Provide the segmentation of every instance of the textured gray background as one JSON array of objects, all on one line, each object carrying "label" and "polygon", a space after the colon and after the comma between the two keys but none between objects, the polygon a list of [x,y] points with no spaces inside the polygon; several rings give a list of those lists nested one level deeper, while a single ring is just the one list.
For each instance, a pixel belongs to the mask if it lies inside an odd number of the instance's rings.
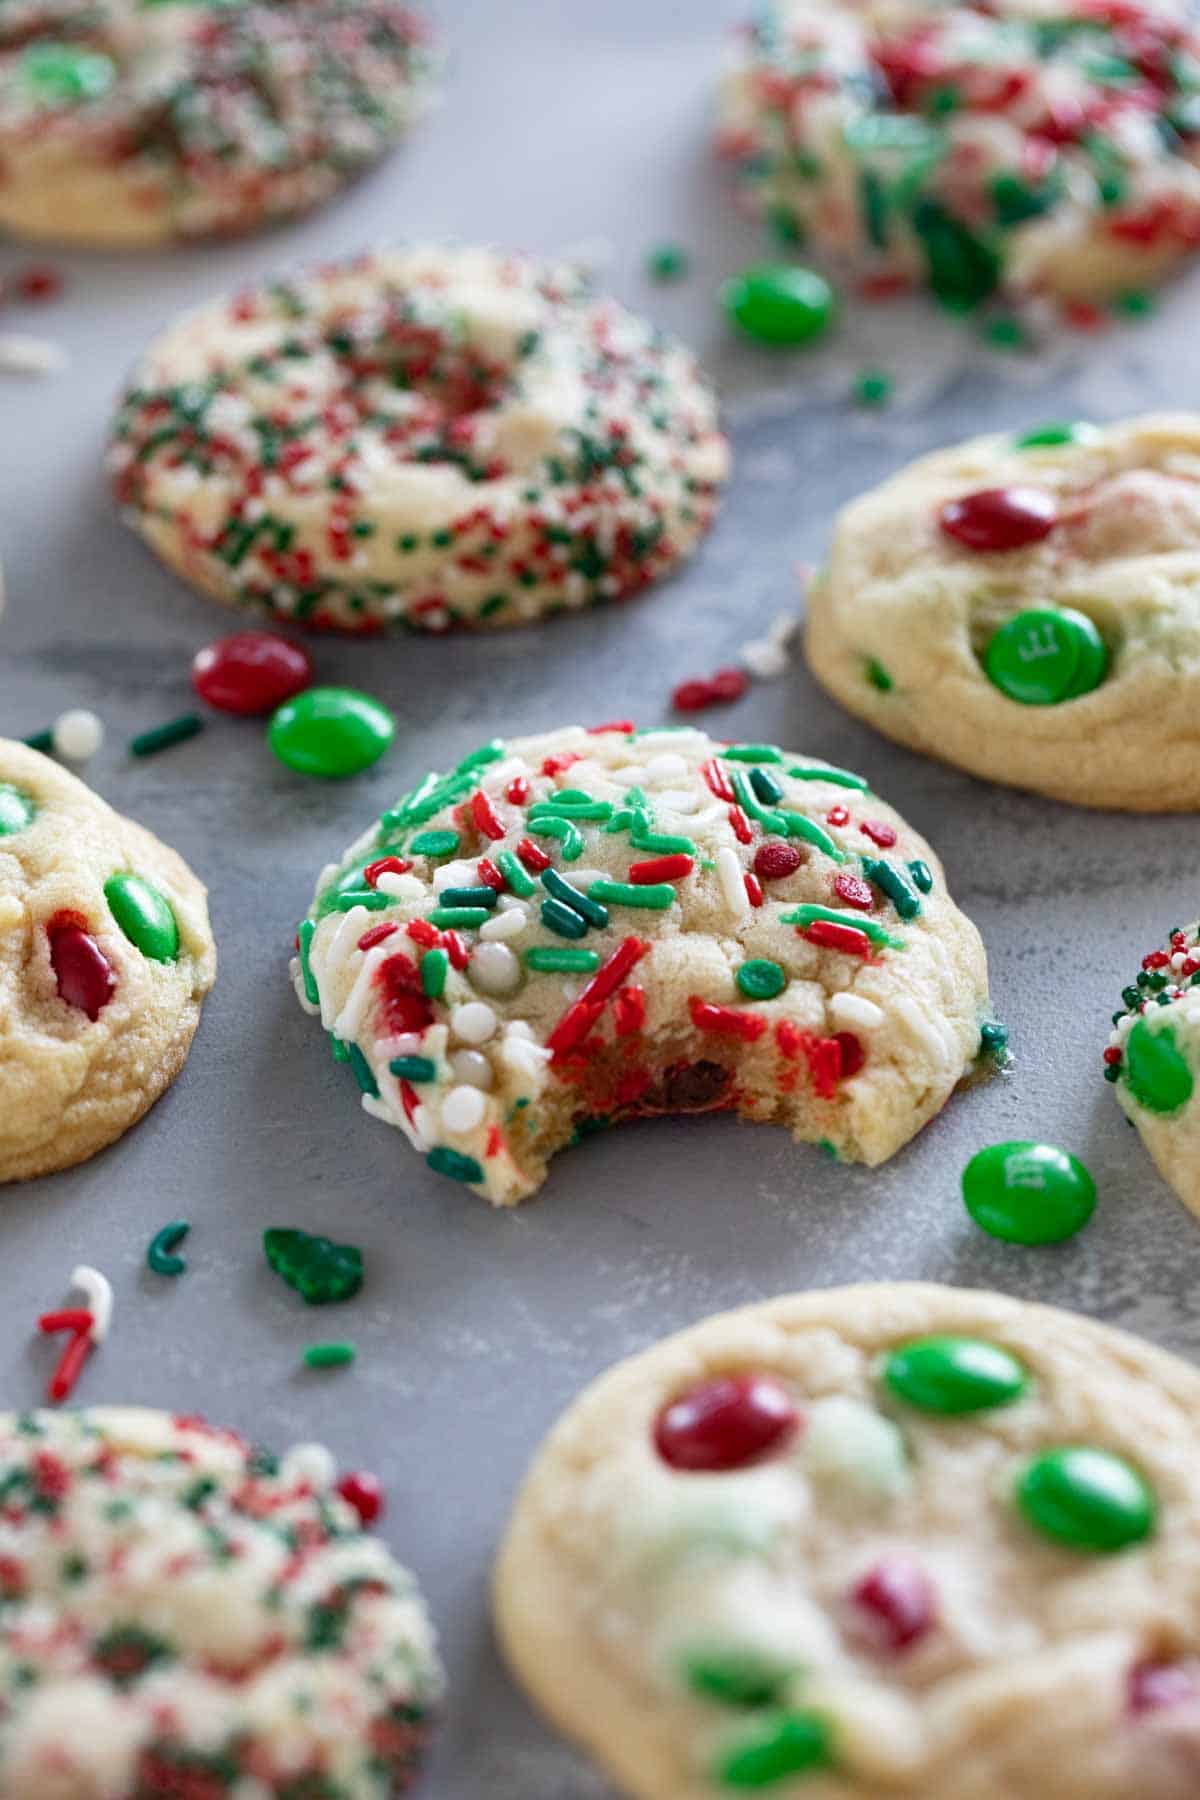
[{"label": "textured gray background", "polygon": [[[711,1310],[785,1289],[865,1278],[933,1277],[1071,1304],[1200,1357],[1200,1231],[1158,1178],[1099,1078],[1098,1058],[1119,988],[1163,929],[1196,915],[1194,822],[1096,816],[987,786],[894,749],[836,711],[800,669],[712,719],[718,731],[777,740],[861,770],[933,840],[990,949],[995,1006],[1013,1028],[1014,1072],[960,1099],[883,1172],[844,1169],[772,1132],[717,1118],[632,1124],[561,1157],[540,1201],[506,1217],[427,1171],[394,1133],[360,1115],[354,1085],[288,991],[286,957],[316,871],[426,767],[446,765],[486,736],[629,713],[656,722],[674,680],[725,662],[777,612],[795,607],[794,563],[819,557],[834,507],[917,451],[979,428],[1189,401],[1197,369],[1184,283],[1153,322],[1030,362],[985,358],[934,315],[873,314],[816,356],[780,357],[730,346],[711,299],[717,280],[759,250],[705,152],[710,89],[736,0],[444,1],[441,17],[454,54],[442,109],[406,150],[324,214],[266,239],[139,260],[61,257],[71,288],[61,305],[5,315],[0,327],[51,334],[71,350],[71,370],[46,382],[0,377],[0,537],[11,597],[0,627],[0,732],[24,736],[72,704],[100,711],[110,735],[89,776],[107,797],[178,847],[209,882],[222,971],[185,1073],[144,1124],[83,1169],[5,1192],[0,1202],[0,1400],[29,1405],[39,1398],[54,1351],[30,1333],[36,1311],[60,1301],[75,1260],[99,1264],[118,1290],[115,1333],[87,1370],[80,1397],[204,1411],[276,1446],[316,1436],[387,1483],[387,1536],[419,1572],[441,1628],[453,1692],[429,1791],[444,1800],[596,1800],[604,1788],[540,1729],[497,1665],[487,1625],[486,1570],[516,1479],[542,1432],[582,1383],[616,1358]],[[258,724],[213,716],[203,737],[143,765],[125,755],[129,735],[187,708],[190,654],[229,621],[159,568],[115,522],[97,468],[107,419],[121,374],[147,336],[184,304],[292,260],[333,255],[399,235],[493,239],[547,252],[608,238],[612,288],[692,339],[720,376],[739,461],[727,508],[704,552],[680,580],[634,606],[507,636],[317,646],[321,677],[368,686],[398,711],[399,741],[381,769],[341,785],[308,784],[271,761]],[[1099,1213],[1082,1237],[1058,1249],[1006,1249],[978,1233],[960,1208],[957,1173],[974,1148],[1009,1135],[1045,1136],[1083,1155],[1100,1183]],[[370,1279],[360,1299],[339,1313],[312,1314],[263,1268],[258,1234],[273,1222],[331,1231],[366,1247]],[[849,375],[869,355],[905,376],[898,407],[866,418],[846,404]],[[144,1244],[161,1221],[191,1218],[190,1274],[172,1284],[144,1272]],[[668,235],[694,252],[691,280],[668,291],[642,280],[644,251]],[[361,1347],[355,1369],[321,1376],[297,1369],[304,1343],[344,1332]],[[0,247],[0,271],[27,259]]]}]

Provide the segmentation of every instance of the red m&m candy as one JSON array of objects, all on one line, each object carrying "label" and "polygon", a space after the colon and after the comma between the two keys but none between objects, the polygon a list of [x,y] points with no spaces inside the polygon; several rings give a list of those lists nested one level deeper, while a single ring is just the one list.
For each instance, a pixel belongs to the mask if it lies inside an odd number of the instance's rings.
[{"label": "red m&m candy", "polygon": [[1009,551],[1027,546],[1047,536],[1057,523],[1057,505],[1052,494],[1041,488],[1023,485],[1004,488],[981,490],[949,502],[940,510],[939,523],[944,533],[975,552]]},{"label": "red m&m candy", "polygon": [[307,651],[278,635],[267,631],[249,630],[220,639],[200,649],[192,663],[192,685],[201,698],[217,710],[238,715],[257,715],[272,712],[283,702],[312,685],[314,667]]},{"label": "red m&m candy", "polygon": [[83,1012],[94,1022],[111,997],[117,982],[111,966],[94,937],[68,917],[52,920],[47,928],[51,963],[55,973],[59,995],[67,1004]]},{"label": "red m&m candy", "polygon": [[673,1468],[694,1472],[721,1472],[736,1469],[758,1461],[787,1444],[799,1429],[800,1417],[783,1385],[770,1376],[754,1374],[720,1377],[692,1389],[662,1408],[654,1427],[654,1443],[660,1457]]}]

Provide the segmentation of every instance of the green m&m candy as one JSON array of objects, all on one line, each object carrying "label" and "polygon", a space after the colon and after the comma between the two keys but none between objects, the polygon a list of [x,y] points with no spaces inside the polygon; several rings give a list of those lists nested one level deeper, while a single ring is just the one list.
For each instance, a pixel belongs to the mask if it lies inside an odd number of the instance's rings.
[{"label": "green m&m candy", "polygon": [[1086,421],[1056,422],[1024,432],[1014,440],[1014,448],[1021,449],[1054,448],[1098,442],[1102,434],[1097,427]]},{"label": "green m&m candy", "polygon": [[1103,640],[1091,619],[1071,608],[1031,608],[1017,614],[994,632],[984,653],[984,667],[989,681],[1009,698],[1023,705],[1054,705],[1080,696],[1099,686],[1108,672],[1109,656]]},{"label": "green m&m candy", "polygon": [[965,1414],[1013,1403],[1026,1391],[1029,1376],[1020,1362],[1006,1350],[984,1340],[944,1334],[911,1341],[890,1354],[883,1367],[884,1382],[896,1396],[920,1411],[944,1415]]},{"label": "green m&m candy", "polygon": [[1078,1158],[1054,1146],[1025,1140],[1013,1140],[989,1146],[973,1156],[962,1173],[963,1196],[969,1214],[984,1231],[1006,1241],[1028,1245],[1059,1242],[1076,1233],[1089,1219],[1097,1202],[1094,1180]]},{"label": "green m&m candy", "polygon": [[104,892],[110,911],[126,938],[149,960],[166,963],[175,960],[179,952],[179,933],[176,917],[168,901],[157,888],[136,874],[117,874],[105,883]]},{"label": "green m&m candy", "polygon": [[768,1705],[778,1705],[792,1672],[774,1659],[749,1649],[725,1649],[713,1647],[692,1650],[683,1660],[683,1676],[690,1690],[698,1696],[727,1706],[750,1709]]},{"label": "green m&m candy", "polygon": [[742,993],[753,999],[771,999],[781,993],[787,984],[787,976],[782,967],[771,959],[755,958],[744,962],[737,971],[736,982]]},{"label": "green m&m candy", "polygon": [[833,1760],[829,1729],[821,1717],[812,1713],[787,1711],[766,1717],[757,1732],[744,1738],[721,1758],[714,1772],[719,1783],[728,1788],[741,1789],[763,1788],[792,1776],[831,1766]]},{"label": "green m&m candy", "polygon": [[37,99],[53,104],[66,104],[96,99],[108,92],[115,82],[117,72],[115,63],[106,55],[74,45],[44,41],[30,45],[20,59],[19,70],[21,79]]},{"label": "green m&m candy", "polygon": [[25,829],[31,824],[36,812],[36,808],[31,798],[19,789],[9,783],[0,783],[0,838],[13,835]]},{"label": "green m&m candy", "polygon": [[273,715],[267,732],[271,749],[282,762],[299,773],[324,778],[343,778],[360,772],[376,763],[392,743],[396,727],[395,718],[382,704],[360,691],[343,687],[313,687],[284,702]]},{"label": "green m&m candy", "polygon": [[835,294],[829,283],[813,270],[791,265],[759,265],[745,270],[725,283],[720,296],[728,317],[743,334],[765,344],[795,347],[813,342],[830,328],[836,312]]},{"label": "green m&m candy", "polygon": [[1086,1446],[1062,1446],[1048,1450],[1028,1464],[1019,1476],[1016,1488],[1017,1503],[1031,1525],[1048,1538],[1074,1549],[1112,1553],[1151,1536],[1157,1511],[1154,1496],[1140,1473],[1121,1456]]},{"label": "green m&m candy", "polygon": [[1142,1017],[1133,1025],[1125,1044],[1122,1074],[1134,1098],[1150,1111],[1163,1114],[1175,1111],[1191,1097],[1194,1086],[1194,1077],[1189,1064],[1177,1047],[1174,1030],[1168,1025],[1156,1030]]}]

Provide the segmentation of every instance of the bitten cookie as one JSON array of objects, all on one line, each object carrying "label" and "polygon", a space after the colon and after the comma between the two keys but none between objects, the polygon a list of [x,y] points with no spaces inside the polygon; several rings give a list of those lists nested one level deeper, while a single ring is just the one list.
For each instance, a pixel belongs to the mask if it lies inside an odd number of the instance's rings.
[{"label": "bitten cookie", "polygon": [[897,7],[883,0],[821,5],[812,0],[769,0],[745,35],[723,91],[719,146],[740,167],[751,200],[787,242],[813,241],[856,261],[871,279],[923,281],[953,311],[966,311],[999,290],[1101,300],[1158,281],[1200,245],[1200,171],[1194,166],[1200,123],[1192,74],[1200,48],[1190,10],[1176,5],[1009,0],[949,7],[920,0]]},{"label": "bitten cookie", "polygon": [[116,1139],[142,1116],[177,1075],[184,1062],[217,967],[203,887],[179,856],[138,825],[118,815],[84,784],[47,758],[17,743],[0,740],[0,1181],[36,1176],[79,1163]]},{"label": "bitten cookie", "polygon": [[729,459],[713,396],[687,350],[611,301],[595,298],[577,267],[535,264],[485,249],[422,247],[388,252],[222,300],[184,318],[151,347],[121,406],[108,461],[119,501],[136,530],[187,580],[219,600],[318,626],[374,632],[394,623],[438,631],[452,624],[503,626],[632,594],[668,572],[691,552],[713,517]]},{"label": "bitten cookie", "polygon": [[1200,1067],[1200,924],[1194,923],[1172,932],[1165,947],[1146,954],[1133,982],[1121,991],[1122,1008],[1115,1015],[1104,1058],[1105,1078],[1112,1083],[1121,1108],[1136,1127],[1161,1174],[1193,1211],[1200,1215],[1200,1108],[1196,1100],[1196,1072]]},{"label": "bitten cookie", "polygon": [[1104,428],[1082,424],[1049,426],[1015,437],[985,436],[923,458],[841,511],[830,557],[809,595],[806,649],[814,674],[842,705],[900,742],[989,779],[1086,805],[1152,812],[1196,810],[1200,796],[1200,416],[1148,415]]},{"label": "bitten cookie", "polygon": [[1200,1374],[1141,1341],[1071,1314],[986,1293],[890,1283],[786,1297],[707,1320],[604,1374],[567,1412],[541,1447],[519,1497],[496,1573],[496,1616],[507,1659],[536,1702],[637,1800],[709,1800],[753,1790],[792,1800],[1186,1800],[1196,1792],[1200,1727]]},{"label": "bitten cookie", "polygon": [[482,745],[447,775],[428,774],[322,874],[293,967],[297,990],[357,1079],[366,1111],[399,1128],[437,1171],[465,1182],[497,1204],[513,1204],[538,1189],[550,1157],[585,1127],[643,1113],[732,1109],[867,1164],[882,1163],[929,1121],[980,1057],[1003,1051],[1003,1029],[988,1021],[985,956],[977,931],[952,902],[931,849],[854,774],[765,744],[721,745],[696,729],[634,731],[625,722]]},{"label": "bitten cookie", "polygon": [[170,239],[245,231],[322,202],[388,148],[424,107],[431,59],[421,17],[396,0],[174,0],[166,5],[137,0],[6,0],[0,11],[0,225],[23,237],[115,247],[142,247]]},{"label": "bitten cookie", "polygon": [[119,1800],[168,1796],[388,1800],[408,1787],[418,1768],[443,1683],[430,1628],[416,1585],[335,1488],[334,1460],[318,1445],[300,1446],[280,1461],[203,1422],[132,1407],[0,1416],[0,1693],[0,1786],[7,1800]]}]

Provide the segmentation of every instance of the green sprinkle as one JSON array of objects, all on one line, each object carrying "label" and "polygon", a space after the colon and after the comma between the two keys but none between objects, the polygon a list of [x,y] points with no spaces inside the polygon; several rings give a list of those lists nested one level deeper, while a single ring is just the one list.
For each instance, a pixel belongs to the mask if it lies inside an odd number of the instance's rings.
[{"label": "green sprinkle", "polygon": [[614,810],[610,802],[597,801],[585,796],[579,799],[569,799],[564,795],[557,795],[553,798],[535,803],[529,810],[528,817],[531,825],[543,819],[565,819],[603,823],[611,818]]},{"label": "green sprinkle", "polygon": [[818,848],[835,862],[845,862],[846,855],[823,828],[799,813],[784,809],[775,816],[782,822],[780,829],[788,836],[801,838]]},{"label": "green sprinkle", "polygon": [[836,909],[816,904],[805,903],[780,916],[780,923],[797,925],[803,929],[818,919],[850,927],[864,933],[872,943],[893,948],[902,948],[902,940],[895,938],[874,921],[859,912]]},{"label": "green sprinkle", "polygon": [[484,924],[490,915],[488,908],[469,906],[440,906],[433,909],[428,916],[430,923],[442,929],[477,929]]},{"label": "green sprinkle", "polygon": [[783,799],[783,790],[780,784],[764,767],[754,767],[750,774],[750,782],[758,799],[765,805],[775,806]]},{"label": "green sprinkle", "polygon": [[378,1097],[380,1091],[374,1075],[366,1058],[360,1047],[355,1043],[350,1043],[348,1047],[349,1053],[349,1065],[362,1092],[372,1097]]},{"label": "green sprinkle", "polygon": [[47,754],[52,751],[54,735],[53,730],[48,728],[34,733],[26,737],[22,741],[26,746],[42,753]]},{"label": "green sprinkle", "polygon": [[681,835],[663,834],[652,831],[643,818],[635,817],[630,829],[630,840],[635,848],[659,854],[696,854],[696,845],[691,839]]},{"label": "green sprinkle", "polygon": [[605,903],[649,910],[666,911],[678,899],[674,885],[664,883],[643,885],[610,880],[602,878],[591,883],[588,891],[591,898]]},{"label": "green sprinkle", "polygon": [[311,1306],[345,1301],[356,1294],[362,1286],[364,1269],[362,1252],[357,1246],[339,1244],[326,1237],[291,1228],[268,1228],[263,1235],[264,1253],[269,1266]]},{"label": "green sprinkle", "polygon": [[864,858],[862,860],[865,873],[891,900],[901,918],[907,921],[917,917],[922,910],[920,899],[906,875],[886,858]]},{"label": "green sprinkle", "polygon": [[655,282],[668,283],[681,279],[688,273],[690,264],[687,252],[678,243],[668,242],[652,248],[646,257],[645,268],[648,278]]},{"label": "green sprinkle", "polygon": [[303,1362],[306,1367],[316,1369],[340,1367],[351,1364],[356,1360],[357,1352],[355,1345],[349,1342],[317,1343],[306,1348],[303,1354]]},{"label": "green sprinkle", "polygon": [[429,998],[439,998],[443,992],[449,967],[448,953],[442,948],[432,948],[427,950],[421,962],[420,968],[423,993]]},{"label": "green sprinkle", "polygon": [[760,744],[743,744],[728,746],[718,753],[722,760],[759,764],[765,763],[778,764],[784,761],[783,755],[775,746]]},{"label": "green sprinkle", "polygon": [[866,679],[877,691],[886,693],[891,691],[894,685],[893,679],[884,667],[874,658],[866,660]]},{"label": "green sprinkle", "polygon": [[505,850],[496,855],[496,863],[514,895],[523,898],[531,897],[536,891],[536,883],[512,852]]},{"label": "green sprinkle", "polygon": [[792,766],[787,772],[790,777],[806,781],[823,780],[835,785],[861,792],[869,792],[869,783],[862,777],[839,767],[828,765]]},{"label": "green sprinkle", "polygon": [[458,832],[449,830],[434,830],[418,834],[412,841],[409,848],[413,854],[437,857],[452,855],[458,851],[460,844],[460,836]]},{"label": "green sprinkle", "polygon": [[504,742],[499,739],[492,739],[472,752],[458,763],[455,770],[456,775],[470,774],[503,758],[506,752]]},{"label": "green sprinkle", "polygon": [[312,941],[316,930],[316,921],[307,917],[300,925],[298,935],[298,951],[305,998],[313,1005],[319,1004],[320,998],[319,990],[310,965],[310,954]]},{"label": "green sprinkle", "polygon": [[335,1035],[331,1035],[330,1043],[333,1060],[337,1063],[347,1063],[349,1059],[348,1046],[339,1038]]},{"label": "green sprinkle", "polygon": [[989,320],[984,327],[983,335],[986,342],[996,348],[1007,350],[1023,349],[1030,341],[1025,328],[1019,319],[1009,316],[1001,316]]},{"label": "green sprinkle", "polygon": [[465,1183],[478,1183],[484,1180],[483,1170],[476,1159],[468,1155],[454,1150],[447,1146],[437,1146],[427,1154],[426,1163],[435,1172]]},{"label": "green sprinkle", "polygon": [[737,970],[736,981],[740,990],[749,997],[756,999],[771,999],[781,993],[787,984],[787,975],[778,963],[768,959],[755,958],[743,963]]},{"label": "green sprinkle", "polygon": [[552,896],[542,900],[540,911],[543,924],[550,930],[561,936],[574,939],[583,938],[588,930],[588,921],[572,907]]},{"label": "green sprinkle", "polygon": [[1129,290],[1118,295],[1114,304],[1115,310],[1128,317],[1135,318],[1145,317],[1153,314],[1157,309],[1157,302],[1154,294],[1141,290]]},{"label": "green sprinkle", "polygon": [[934,884],[934,878],[929,866],[922,860],[918,859],[910,861],[907,865],[908,871],[914,884],[920,893],[927,895],[932,891]]},{"label": "green sprinkle", "polygon": [[589,950],[540,946],[525,950],[522,959],[528,968],[537,972],[556,972],[591,973],[599,968],[601,959],[597,953]]},{"label": "green sprinkle", "polygon": [[200,716],[194,713],[189,713],[135,736],[129,743],[129,751],[134,757],[143,758],[182,742],[200,733],[204,727],[204,722]]},{"label": "green sprinkle", "polygon": [[548,892],[554,897],[578,913],[592,926],[603,929],[608,923],[608,914],[605,908],[564,878],[555,869],[548,869],[542,872],[541,879]]},{"label": "green sprinkle", "polygon": [[792,1776],[831,1766],[832,1754],[829,1731],[823,1720],[813,1713],[784,1712],[764,1719],[755,1734],[746,1737],[719,1761],[714,1771],[716,1779],[726,1787],[748,1789],[767,1787]]},{"label": "green sprinkle", "polygon": [[486,885],[476,887],[462,888],[450,887],[443,889],[439,895],[439,900],[442,907],[450,907],[474,909],[481,908],[490,911],[496,906],[499,897],[496,890]]},{"label": "green sprinkle", "polygon": [[190,1232],[190,1222],[183,1220],[177,1220],[164,1225],[153,1237],[147,1249],[146,1260],[150,1270],[160,1275],[176,1277],[185,1272],[187,1265],[183,1257],[172,1253]]},{"label": "green sprinkle", "polygon": [[[436,1078],[436,1064],[427,1057],[413,1055],[400,1057],[391,1060],[389,1064],[390,1072],[399,1079],[416,1084],[431,1082]],[[432,951],[427,954],[426,961],[429,955],[436,954]],[[445,952],[437,953],[445,956]]]},{"label": "green sprinkle", "polygon": [[881,407],[886,405],[891,397],[893,389],[893,378],[885,371],[875,368],[864,368],[856,375],[854,385],[854,396],[859,405],[871,407]]},{"label": "green sprinkle", "polygon": [[359,906],[372,911],[383,911],[393,902],[386,893],[364,887],[360,889],[347,891],[338,894],[334,897],[330,910],[343,913],[348,912]]},{"label": "green sprinkle", "polygon": [[576,861],[582,853],[585,841],[576,826],[565,816],[551,815],[529,820],[531,835],[554,838],[561,843],[563,857],[566,862]]}]

